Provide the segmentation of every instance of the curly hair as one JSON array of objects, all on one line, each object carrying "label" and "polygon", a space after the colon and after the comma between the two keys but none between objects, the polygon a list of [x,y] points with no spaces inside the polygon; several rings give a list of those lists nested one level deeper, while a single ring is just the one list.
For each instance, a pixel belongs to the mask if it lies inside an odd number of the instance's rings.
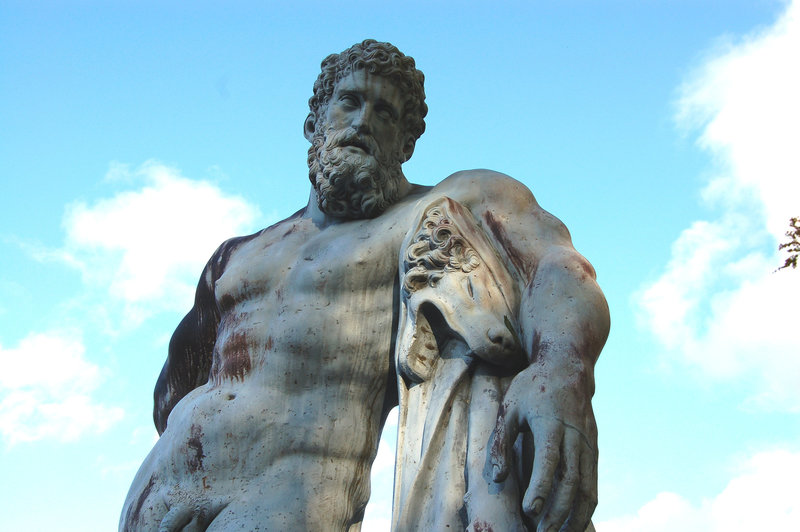
[{"label": "curly hair", "polygon": [[427,211],[425,219],[413,240],[408,246],[404,263],[403,289],[407,295],[412,293],[427,285],[433,287],[446,272],[460,271],[468,273],[480,265],[481,260],[477,252],[469,246],[464,238],[456,232],[456,228],[438,205]]},{"label": "curly hair", "polygon": [[336,83],[354,71],[365,70],[371,74],[387,77],[399,86],[406,97],[403,113],[403,126],[405,131],[413,135],[415,140],[421,136],[425,129],[424,119],[428,111],[425,98],[423,73],[416,68],[414,59],[405,55],[390,43],[378,42],[372,39],[368,39],[359,44],[356,44],[339,54],[331,54],[321,63],[321,71],[313,87],[313,94],[309,101],[309,107],[315,117],[319,117],[321,111],[327,104],[334,91]]}]

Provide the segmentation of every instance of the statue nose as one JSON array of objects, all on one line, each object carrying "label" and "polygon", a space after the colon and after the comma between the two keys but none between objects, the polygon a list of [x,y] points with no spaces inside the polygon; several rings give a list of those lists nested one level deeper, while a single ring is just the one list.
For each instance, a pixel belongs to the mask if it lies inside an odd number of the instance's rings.
[{"label": "statue nose", "polygon": [[506,329],[496,328],[492,328],[487,331],[488,338],[493,344],[505,350],[512,350],[515,346],[514,340]]},{"label": "statue nose", "polygon": [[360,119],[354,122],[353,127],[359,134],[364,135],[371,133],[367,120]]},{"label": "statue nose", "polygon": [[363,107],[354,119],[352,125],[353,128],[360,134],[367,134],[371,133],[369,124],[370,120],[370,113],[368,107]]}]

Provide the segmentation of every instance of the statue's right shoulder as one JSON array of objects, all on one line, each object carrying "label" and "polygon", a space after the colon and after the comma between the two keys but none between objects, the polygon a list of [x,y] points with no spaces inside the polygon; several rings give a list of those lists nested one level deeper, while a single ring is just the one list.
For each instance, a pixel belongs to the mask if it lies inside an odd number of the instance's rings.
[{"label": "statue's right shoulder", "polygon": [[252,244],[257,244],[264,240],[267,246],[271,241],[283,238],[302,216],[304,209],[301,209],[291,216],[249,235],[237,236],[224,241],[215,251],[205,266],[201,280],[213,286],[214,282],[220,278],[232,260],[236,260],[236,253],[246,246]]}]

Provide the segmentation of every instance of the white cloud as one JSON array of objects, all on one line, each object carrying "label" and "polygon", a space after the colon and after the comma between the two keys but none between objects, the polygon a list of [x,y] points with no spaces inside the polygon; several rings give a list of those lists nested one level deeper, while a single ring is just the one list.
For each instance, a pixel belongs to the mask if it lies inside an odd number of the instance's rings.
[{"label": "white cloud", "polygon": [[372,516],[368,507],[367,513],[362,523],[361,532],[389,532],[391,529],[391,508],[382,507],[380,511],[376,511]]},{"label": "white cloud", "polygon": [[640,508],[636,514],[594,523],[597,532],[670,532],[674,531],[689,532],[710,532],[709,520],[705,509],[693,507],[689,501],[680,495],[669,492],[661,492],[653,499]]},{"label": "white cloud", "polygon": [[399,408],[395,407],[389,413],[382,433],[376,458],[372,465],[371,478],[371,493],[370,500],[365,512],[365,517],[362,524],[362,532],[388,532],[391,527],[391,517],[397,430]]},{"label": "white cloud", "polygon": [[395,442],[389,442],[387,438],[382,437],[379,442],[379,446],[377,455],[372,465],[372,476],[374,477],[386,473],[387,471],[392,472],[394,471],[395,458]]},{"label": "white cloud", "polygon": [[109,171],[108,180],[115,182],[145,182],[140,189],[118,193],[112,197],[91,203],[77,202],[68,207],[63,223],[66,234],[65,248],[49,254],[81,270],[87,283],[107,287],[112,298],[125,304],[127,318],[135,323],[160,310],[185,310],[190,307],[199,274],[214,249],[226,239],[250,231],[260,215],[258,208],[237,196],[225,195],[215,184],[185,178],[179,171],[156,162],[148,162],[132,173],[126,165],[114,164]]},{"label": "white cloud", "polygon": [[757,454],[743,465],[741,473],[730,481],[724,490],[711,504],[711,514],[715,529],[720,531],[755,530],[791,530],[800,523],[800,500],[797,496],[797,480],[800,476],[800,452],[791,452],[785,449]]},{"label": "white cloud", "polygon": [[101,432],[123,417],[122,409],[95,403],[91,396],[103,378],[101,369],[85,359],[83,342],[77,333],[68,331],[51,332],[30,334],[20,341],[17,347],[7,348],[0,345],[0,367],[4,368],[0,376],[0,434],[9,444],[52,438],[64,441],[73,441],[86,432]]},{"label": "white cloud", "polygon": [[128,190],[96,201],[75,203],[67,207],[63,222],[65,240],[62,248],[50,249],[23,244],[38,259],[58,261],[82,272],[85,293],[61,305],[59,324],[69,324],[73,329],[29,334],[14,347],[0,346],[0,363],[4,369],[0,377],[0,437],[11,444],[46,439],[72,441],[87,433],[99,433],[123,417],[122,408],[97,403],[93,394],[106,376],[104,371],[85,357],[84,335],[91,335],[98,323],[105,333],[114,332],[121,325],[132,330],[149,316],[164,310],[187,311],[191,306],[197,281],[203,266],[218,245],[228,238],[249,231],[260,216],[258,209],[241,198],[224,194],[217,186],[207,182],[187,179],[176,170],[154,162],[149,162],[134,170],[125,165],[112,164],[106,179],[116,187],[125,186]]},{"label": "white cloud", "polygon": [[598,532],[665,532],[679,530],[683,532],[740,532],[758,530],[795,530],[800,520],[800,500],[797,496],[796,479],[800,477],[800,453],[786,450],[777,450],[759,453],[744,461],[738,469],[735,476],[719,494],[696,505],[680,495],[664,491],[647,503],[635,514],[594,523]]},{"label": "white cloud", "polygon": [[705,192],[709,199],[737,198],[744,193],[755,193],[766,208],[767,228],[774,234],[782,234],[790,216],[799,214],[800,180],[800,153],[797,148],[800,137],[800,70],[796,66],[800,61],[800,3],[795,1],[790,4],[773,26],[745,37],[740,43],[723,45],[681,89],[678,113],[679,124],[703,128],[699,141],[700,146],[714,154],[729,174],[715,178]]},{"label": "white cloud", "polygon": [[796,301],[800,300],[800,273],[793,271],[772,272],[783,263],[776,249],[788,227],[789,218],[800,214],[800,91],[800,51],[800,3],[793,2],[774,25],[716,50],[681,89],[678,105],[678,124],[701,129],[698,144],[713,157],[716,172],[702,192],[702,197],[719,215],[714,219],[693,222],[673,244],[671,261],[657,280],[642,289],[637,298],[644,321],[666,348],[671,359],[686,362],[704,375],[719,379],[746,379],[752,388],[751,405],[769,409],[800,411],[800,397],[795,388],[800,379],[800,357],[792,336],[797,327]]}]

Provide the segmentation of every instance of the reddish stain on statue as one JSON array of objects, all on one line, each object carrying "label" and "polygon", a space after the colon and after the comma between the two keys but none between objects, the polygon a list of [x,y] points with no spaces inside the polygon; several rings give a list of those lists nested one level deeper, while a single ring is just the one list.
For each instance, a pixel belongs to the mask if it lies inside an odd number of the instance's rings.
[{"label": "reddish stain on statue", "polygon": [[203,459],[205,456],[201,439],[203,435],[202,429],[199,425],[191,424],[190,437],[187,443],[188,452],[187,453],[187,463],[189,470],[193,473],[199,470],[203,469]]},{"label": "reddish stain on statue", "polygon": [[221,359],[222,364],[220,374],[221,377],[228,377],[238,380],[244,380],[244,377],[251,371],[251,361],[249,351],[247,336],[243,333],[237,333],[232,334],[225,343]]},{"label": "reddish stain on statue", "polygon": [[532,269],[532,265],[524,259],[522,254],[516,248],[508,237],[502,224],[495,218],[491,212],[484,213],[484,219],[492,234],[508,255],[509,259],[517,270],[526,278],[529,278]]},{"label": "reddish stain on statue", "polygon": [[155,484],[156,476],[154,473],[150,478],[148,483],[139,495],[136,501],[136,504],[130,507],[128,511],[127,519],[129,523],[139,523],[140,519],[140,514],[146,500],[150,494]]},{"label": "reddish stain on statue", "polygon": [[493,532],[493,527],[489,524],[484,521],[480,520],[476,520],[473,524],[473,530],[476,532]]}]

